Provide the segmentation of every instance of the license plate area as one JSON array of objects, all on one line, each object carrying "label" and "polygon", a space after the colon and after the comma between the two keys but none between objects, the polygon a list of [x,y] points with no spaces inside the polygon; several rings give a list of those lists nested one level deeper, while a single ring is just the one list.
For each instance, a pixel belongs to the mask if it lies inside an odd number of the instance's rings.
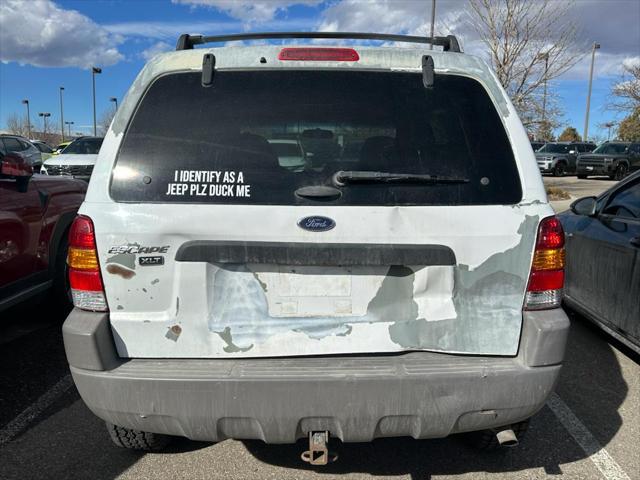
[{"label": "license plate area", "polygon": [[256,266],[249,266],[264,288],[270,317],[337,317],[362,316],[366,314],[368,305],[371,299],[379,289],[390,267],[380,266],[360,267],[278,266]]}]

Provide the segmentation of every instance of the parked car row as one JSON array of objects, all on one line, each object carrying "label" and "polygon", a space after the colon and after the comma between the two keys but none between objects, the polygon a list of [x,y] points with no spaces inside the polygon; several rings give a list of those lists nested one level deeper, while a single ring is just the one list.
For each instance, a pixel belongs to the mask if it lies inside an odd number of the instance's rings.
[{"label": "parked car row", "polygon": [[5,154],[10,154],[24,159],[25,163],[31,166],[34,172],[50,175],[64,175],[88,181],[91,175],[103,139],[99,137],[82,136],[70,141],[62,143],[53,148],[41,140],[30,140],[19,135],[1,134],[0,139],[0,153]]},{"label": "parked car row", "polygon": [[538,148],[540,142],[532,142],[538,166],[542,174],[550,174],[559,177],[569,174],[576,175],[581,179],[597,175],[605,175],[616,180],[621,180],[630,172],[640,169],[640,142],[605,142],[598,146],[591,142],[549,142]]}]

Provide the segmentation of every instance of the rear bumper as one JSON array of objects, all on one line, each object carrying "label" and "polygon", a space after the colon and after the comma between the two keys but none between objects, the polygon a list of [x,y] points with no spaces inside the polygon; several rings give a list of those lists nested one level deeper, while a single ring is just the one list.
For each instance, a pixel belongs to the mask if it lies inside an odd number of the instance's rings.
[{"label": "rear bumper", "polygon": [[227,438],[264,440],[269,443],[291,443],[315,430],[329,430],[332,435],[348,442],[367,441],[380,437],[409,436],[416,438],[444,437],[452,433],[477,430],[505,425],[528,418],[541,408],[556,383],[564,352],[569,322],[563,310],[526,312],[518,357],[475,357],[423,352],[387,355],[221,360],[124,360],[117,357],[107,315],[73,310],[63,326],[64,343],[74,380],[84,402],[100,418],[120,426],[216,442]]}]

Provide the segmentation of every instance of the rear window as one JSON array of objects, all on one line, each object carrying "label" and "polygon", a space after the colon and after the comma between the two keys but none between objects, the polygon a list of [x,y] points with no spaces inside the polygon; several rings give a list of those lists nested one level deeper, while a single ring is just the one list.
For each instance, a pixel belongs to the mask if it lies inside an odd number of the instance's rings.
[{"label": "rear window", "polygon": [[625,153],[629,144],[606,143],[601,145],[592,152],[598,154],[621,154]]},{"label": "rear window", "polygon": [[1,140],[4,142],[4,146],[7,152],[18,152],[22,151],[26,149],[23,145],[18,139],[10,137],[5,137]]},{"label": "rear window", "polygon": [[61,153],[68,154],[98,154],[103,141],[100,137],[99,139],[79,139],[74,141],[65,148]]},{"label": "rear window", "polygon": [[34,144],[39,151],[43,153],[52,153],[53,151],[49,146],[43,143],[34,143]]},{"label": "rear window", "polygon": [[[421,74],[405,73],[282,70],[253,72],[216,72],[212,88],[201,87],[201,73],[174,73],[157,78],[146,92],[129,125],[120,148],[110,189],[113,200],[128,202],[171,202],[280,205],[313,204],[319,201],[295,195],[301,187],[331,185],[336,171],[390,172],[469,179],[467,183],[447,184],[357,182],[337,187],[341,194],[330,199],[334,205],[441,205],[512,204],[520,201],[522,193],[513,153],[501,121],[484,88],[474,80],[461,76],[438,75],[434,89],[424,89]],[[284,161],[282,156],[305,156],[299,161]],[[290,144],[275,141],[290,140]]]}]

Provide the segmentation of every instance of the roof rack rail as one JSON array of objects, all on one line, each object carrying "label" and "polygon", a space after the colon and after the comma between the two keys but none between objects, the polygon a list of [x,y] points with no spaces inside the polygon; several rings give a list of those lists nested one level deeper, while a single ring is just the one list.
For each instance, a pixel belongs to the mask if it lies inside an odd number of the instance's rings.
[{"label": "roof rack rail", "polygon": [[263,33],[246,33],[211,36],[195,35],[183,34],[179,37],[176,48],[177,51],[192,49],[196,45],[233,41],[250,40],[281,39],[343,39],[376,40],[415,43],[429,44],[437,46],[442,46],[444,51],[461,52],[460,45],[455,35],[429,37],[373,33],[345,32],[265,32]]}]

